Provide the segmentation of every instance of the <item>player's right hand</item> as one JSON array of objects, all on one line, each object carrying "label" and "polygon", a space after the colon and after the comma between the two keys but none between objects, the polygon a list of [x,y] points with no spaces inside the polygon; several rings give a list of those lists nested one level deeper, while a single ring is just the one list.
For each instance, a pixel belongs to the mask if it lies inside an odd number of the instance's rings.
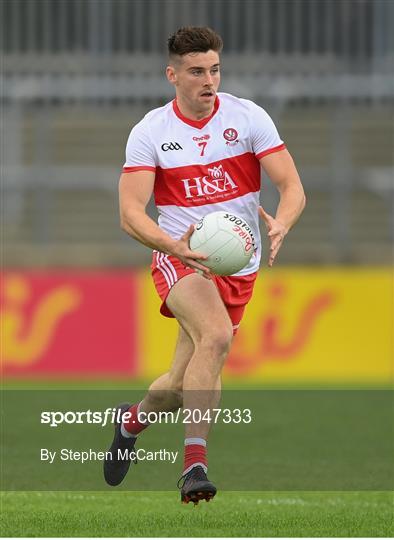
[{"label": "player's right hand", "polygon": [[201,275],[207,279],[211,279],[212,275],[210,269],[199,262],[199,260],[204,260],[208,258],[205,255],[191,250],[189,246],[189,241],[194,231],[194,225],[190,225],[190,226],[184,235],[180,239],[176,241],[172,249],[170,254],[179,259],[187,266],[198,270]]}]

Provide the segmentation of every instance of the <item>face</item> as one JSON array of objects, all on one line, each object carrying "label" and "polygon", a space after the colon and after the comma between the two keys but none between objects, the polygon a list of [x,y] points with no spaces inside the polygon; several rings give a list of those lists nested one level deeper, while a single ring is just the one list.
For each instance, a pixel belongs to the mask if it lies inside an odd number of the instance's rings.
[{"label": "face", "polygon": [[169,82],[175,86],[177,99],[179,106],[189,113],[199,116],[209,115],[213,108],[217,91],[220,83],[219,58],[219,54],[214,51],[210,50],[205,53],[192,53],[182,56],[169,66],[167,68],[166,72]]}]

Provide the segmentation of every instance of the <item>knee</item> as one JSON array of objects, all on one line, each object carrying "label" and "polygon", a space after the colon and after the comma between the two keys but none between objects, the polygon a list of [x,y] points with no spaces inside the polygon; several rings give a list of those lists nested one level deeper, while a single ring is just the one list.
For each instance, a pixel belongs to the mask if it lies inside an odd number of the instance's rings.
[{"label": "knee", "polygon": [[183,393],[182,388],[176,387],[178,388],[172,388],[168,390],[167,389],[167,394],[169,403],[171,403],[171,410],[176,410],[183,405]]},{"label": "knee", "polygon": [[230,350],[233,334],[231,325],[224,325],[220,327],[211,328],[204,333],[201,337],[200,342],[200,346],[206,350],[208,349],[215,357],[226,357]]},{"label": "knee", "polygon": [[183,396],[182,392],[177,389],[171,388],[169,387],[165,389],[158,390],[149,388],[147,397],[148,397],[150,405],[153,410],[159,410],[177,409],[182,405],[183,401]]},{"label": "knee", "polygon": [[181,379],[180,376],[169,371],[167,375],[167,387],[165,391],[168,400],[176,406],[178,407],[182,406],[183,400],[183,376]]},{"label": "knee", "polygon": [[165,402],[166,404],[166,402],[168,398],[168,391],[164,389],[157,389],[152,385],[149,389],[147,395],[148,398],[151,405],[154,409],[160,409]]},{"label": "knee", "polygon": [[183,405],[183,393],[182,389],[178,390],[171,390],[172,402],[174,405],[174,409],[177,409]]}]

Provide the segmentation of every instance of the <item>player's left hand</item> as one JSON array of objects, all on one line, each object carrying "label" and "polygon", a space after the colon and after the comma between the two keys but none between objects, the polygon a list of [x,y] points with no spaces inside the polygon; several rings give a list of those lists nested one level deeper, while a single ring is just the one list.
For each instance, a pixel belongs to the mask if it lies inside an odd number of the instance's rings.
[{"label": "player's left hand", "polygon": [[268,264],[268,266],[272,267],[277,254],[288,231],[284,224],[283,224],[272,216],[270,215],[260,206],[258,210],[260,216],[264,222],[267,229],[267,234],[270,240],[270,254]]}]

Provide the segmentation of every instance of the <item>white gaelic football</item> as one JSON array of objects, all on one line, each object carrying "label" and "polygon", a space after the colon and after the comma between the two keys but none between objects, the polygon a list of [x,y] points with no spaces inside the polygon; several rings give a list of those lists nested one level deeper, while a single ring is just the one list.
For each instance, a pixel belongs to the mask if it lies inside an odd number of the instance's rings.
[{"label": "white gaelic football", "polygon": [[250,227],[246,221],[233,214],[223,211],[218,211],[207,214],[196,224],[195,229],[190,239],[190,248],[207,256],[208,259],[199,261],[204,265],[211,269],[214,274],[225,276],[234,274],[238,272],[248,264],[255,250],[255,243],[253,233]]}]

